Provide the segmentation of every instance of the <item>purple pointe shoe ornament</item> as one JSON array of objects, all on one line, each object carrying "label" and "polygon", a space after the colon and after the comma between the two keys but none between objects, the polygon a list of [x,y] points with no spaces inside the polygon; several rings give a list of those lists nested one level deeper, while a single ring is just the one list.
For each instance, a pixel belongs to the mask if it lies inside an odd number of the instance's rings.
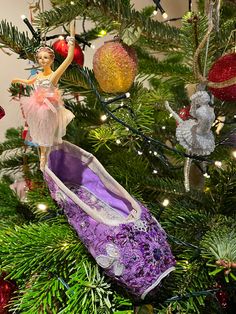
[{"label": "purple pointe shoe ornament", "polygon": [[78,147],[67,142],[63,143],[50,152],[44,175],[52,196],[64,210],[69,222],[73,226],[81,240],[99,265],[104,269],[106,274],[123,286],[128,292],[137,298],[144,299],[147,294],[157,286],[164,277],[174,270],[175,260],[166,239],[166,234],[157,221],[142,204],[133,199],[125,189],[112,177],[108,173],[94,156]]}]

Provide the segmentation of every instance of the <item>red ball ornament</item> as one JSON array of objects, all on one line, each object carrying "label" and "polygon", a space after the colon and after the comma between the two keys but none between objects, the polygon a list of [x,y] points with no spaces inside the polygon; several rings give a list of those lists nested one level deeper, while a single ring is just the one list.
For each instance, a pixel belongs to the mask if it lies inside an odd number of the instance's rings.
[{"label": "red ball ornament", "polygon": [[101,89],[105,92],[110,93],[123,93],[128,91],[132,85],[134,81],[137,71],[137,59],[135,50],[127,45],[117,40],[105,42],[103,46],[98,49],[94,55],[93,62],[93,68],[95,76],[99,84]]},{"label": "red ball ornament", "polygon": [[[179,117],[183,120],[184,120],[184,121],[189,119],[191,117],[190,113],[190,109],[191,107],[189,104],[189,106],[181,108],[178,113]],[[177,125],[180,123],[176,122]]]},{"label": "red ball ornament", "polygon": [[180,109],[178,114],[182,120],[186,120],[190,118],[191,117],[190,112],[190,110],[191,106],[186,106],[188,107],[182,107],[184,108]]},{"label": "red ball ornament", "polygon": [[5,274],[7,273],[3,272],[0,277],[0,314],[5,314],[9,313],[6,307],[12,296],[14,291],[18,288],[17,287],[14,281],[6,279],[3,278],[7,275]]},{"label": "red ball ornament", "polygon": [[[68,44],[66,40],[64,39],[60,39],[53,43],[53,48],[55,51],[56,52],[63,57],[66,58],[68,54]],[[75,42],[74,56],[73,61],[78,64],[78,65],[83,66],[84,62],[84,55],[82,50],[80,46],[76,43]]]},{"label": "red ball ornament", "polygon": [[5,112],[3,108],[0,106],[0,119],[1,119],[5,116]]},{"label": "red ball ornament", "polygon": [[218,300],[220,304],[223,309],[227,309],[228,308],[228,304],[229,298],[227,292],[223,290],[218,290],[220,291],[216,292],[216,297]]},{"label": "red ball ornament", "polygon": [[209,81],[208,85],[209,89],[215,97],[223,101],[236,101],[236,53],[232,53],[224,56],[220,58],[214,63],[209,72],[208,77],[208,81]]}]

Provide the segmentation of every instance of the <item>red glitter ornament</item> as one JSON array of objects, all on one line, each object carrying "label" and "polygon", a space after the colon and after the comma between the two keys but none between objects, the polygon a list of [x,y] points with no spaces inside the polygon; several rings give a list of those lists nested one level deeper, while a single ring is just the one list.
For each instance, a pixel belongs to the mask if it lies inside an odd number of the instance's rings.
[{"label": "red glitter ornament", "polygon": [[220,290],[216,292],[216,297],[220,304],[223,309],[227,309],[228,308],[228,304],[229,298],[227,292],[223,290]]},{"label": "red glitter ornament", "polygon": [[0,119],[1,119],[5,116],[5,112],[3,108],[0,106]]},{"label": "red glitter ornament", "polygon": [[[184,121],[189,119],[191,117],[190,113],[190,109],[191,107],[189,104],[189,106],[181,108],[178,113],[179,117],[183,120],[184,120]],[[180,123],[176,122],[176,126],[177,125]]]},{"label": "red glitter ornament", "polygon": [[191,106],[186,106],[188,107],[183,107],[183,108],[179,110],[178,114],[182,120],[186,120],[190,118],[191,117],[190,112],[190,110]]},{"label": "red glitter ornament", "polygon": [[14,291],[18,288],[17,287],[14,281],[6,279],[3,278],[6,277],[6,273],[4,272],[3,272],[0,277],[0,314],[5,314],[9,313],[6,307],[12,296]]},{"label": "red glitter ornament", "polygon": [[[56,52],[63,57],[66,58],[68,54],[68,44],[66,40],[64,39],[60,39],[53,43],[53,48],[55,51]],[[80,46],[76,43],[75,42],[74,56],[73,61],[78,64],[78,65],[83,66],[84,62],[84,55],[82,50]]]},{"label": "red glitter ornament", "polygon": [[221,100],[226,101],[236,101],[236,53],[232,53],[224,56],[220,58],[214,63],[209,72],[208,77],[208,81],[209,81],[208,85],[209,89],[215,97]]}]

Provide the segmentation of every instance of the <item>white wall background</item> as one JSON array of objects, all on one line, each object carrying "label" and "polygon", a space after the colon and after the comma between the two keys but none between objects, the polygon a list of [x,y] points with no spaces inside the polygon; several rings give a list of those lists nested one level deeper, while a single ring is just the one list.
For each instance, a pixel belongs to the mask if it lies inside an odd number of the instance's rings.
[{"label": "white wall background", "polygon": [[[12,52],[10,56],[6,55],[0,49],[0,65],[1,69],[0,74],[0,104],[4,109],[6,113],[5,117],[0,120],[0,142],[4,141],[4,135],[7,129],[23,125],[23,121],[19,107],[19,103],[10,99],[10,94],[8,90],[11,81],[14,77],[27,78],[29,72],[24,69],[28,67],[28,62],[25,60],[18,59],[18,55]],[[22,21],[20,16],[23,14],[29,17],[29,0],[0,0],[1,4],[0,16],[0,20],[6,20],[16,26],[17,26],[20,31],[28,31],[27,27]],[[163,7],[168,14],[168,18],[181,17],[188,9],[188,0],[162,0]],[[133,0],[134,7],[139,10],[148,5],[153,5],[153,0]],[[87,48],[85,51],[85,66],[92,68],[92,61],[94,50]],[[104,38],[100,38],[94,42],[96,49],[102,45],[104,41],[108,40],[109,36]],[[50,0],[44,0],[45,10],[50,7]],[[162,21],[162,17],[159,12],[155,19]],[[181,26],[179,21],[175,23],[171,22],[171,25]],[[196,0],[193,3],[193,9],[196,10]],[[77,30],[80,31],[80,23],[78,22]],[[85,29],[89,29],[90,25],[88,23]]]}]

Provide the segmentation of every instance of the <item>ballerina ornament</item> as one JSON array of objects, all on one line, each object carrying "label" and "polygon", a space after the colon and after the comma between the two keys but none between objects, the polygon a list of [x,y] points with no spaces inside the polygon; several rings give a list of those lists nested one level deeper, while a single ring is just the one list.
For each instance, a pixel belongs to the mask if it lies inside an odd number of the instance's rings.
[{"label": "ballerina ornament", "polygon": [[[190,96],[191,103],[190,114],[192,118],[188,120],[182,120],[176,112],[174,112],[167,101],[165,102],[165,106],[167,110],[171,113],[178,123],[176,131],[176,136],[178,141],[186,150],[189,155],[205,156],[211,154],[214,150],[215,146],[215,142],[211,127],[215,119],[214,109],[209,105],[210,101],[210,97],[207,92],[203,91],[199,91]],[[191,164],[191,158],[187,158],[184,169],[185,187],[186,191],[190,191],[189,176]]]},{"label": "ballerina ornament", "polygon": [[22,97],[22,108],[29,127],[29,133],[32,142],[40,146],[40,168],[43,172],[46,163],[49,150],[50,147],[62,143],[62,138],[66,133],[66,127],[74,117],[73,113],[64,107],[60,92],[57,86],[59,80],[72,61],[74,56],[75,37],[75,24],[74,21],[70,23],[70,35],[67,39],[69,48],[67,57],[54,73],[51,68],[54,60],[54,52],[51,48],[44,46],[40,47],[36,52],[36,58],[39,64],[42,67],[43,71],[31,79],[27,80],[17,78],[12,80],[12,83],[20,83],[28,85],[34,85],[34,89],[30,97]]}]

